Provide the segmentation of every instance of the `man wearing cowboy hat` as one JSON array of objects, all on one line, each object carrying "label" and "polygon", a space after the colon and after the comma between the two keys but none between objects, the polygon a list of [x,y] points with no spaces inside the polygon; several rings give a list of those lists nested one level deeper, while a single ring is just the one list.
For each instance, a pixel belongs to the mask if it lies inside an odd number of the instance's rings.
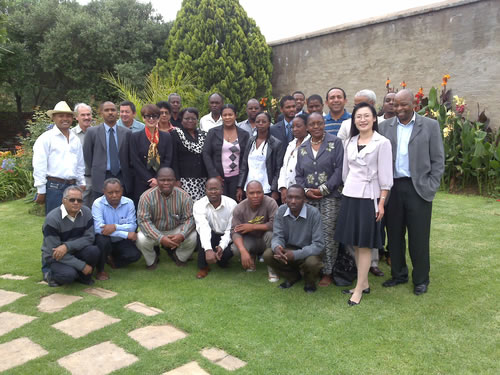
[{"label": "man wearing cowboy hat", "polygon": [[65,101],[58,102],[53,110],[47,111],[47,114],[55,124],[55,126],[41,135],[36,141],[33,148],[33,169],[34,185],[37,189],[36,203],[45,204],[46,215],[55,208],[59,207],[62,203],[63,192],[69,186],[77,184],[83,189],[85,189],[85,180],[84,175],[85,167],[81,142],[75,134],[69,130],[73,120],[73,112]]}]

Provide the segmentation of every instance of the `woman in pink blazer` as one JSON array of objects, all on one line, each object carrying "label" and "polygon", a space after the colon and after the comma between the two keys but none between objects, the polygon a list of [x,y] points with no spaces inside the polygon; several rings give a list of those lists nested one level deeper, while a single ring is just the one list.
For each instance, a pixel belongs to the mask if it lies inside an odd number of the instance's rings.
[{"label": "woman in pink blazer", "polygon": [[342,290],[344,294],[352,295],[348,302],[348,306],[359,305],[363,294],[369,294],[368,274],[371,262],[371,248],[382,248],[380,222],[384,214],[384,204],[393,183],[392,164],[392,153],[390,141],[378,133],[378,125],[376,112],[374,107],[364,102],[355,106],[352,115],[352,121],[350,135],[344,146],[343,173],[344,187],[342,193],[342,202],[334,238],[337,241],[354,247],[357,267],[357,283],[355,288],[351,290]]}]

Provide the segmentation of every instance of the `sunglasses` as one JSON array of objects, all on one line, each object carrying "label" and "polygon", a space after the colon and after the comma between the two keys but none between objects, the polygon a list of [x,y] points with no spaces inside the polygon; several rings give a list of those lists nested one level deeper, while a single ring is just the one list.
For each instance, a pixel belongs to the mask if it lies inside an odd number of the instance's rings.
[{"label": "sunglasses", "polygon": [[158,119],[159,117],[160,116],[153,114],[149,114],[151,115],[144,115],[143,118],[148,119]]},{"label": "sunglasses", "polygon": [[66,198],[69,202],[74,203],[83,203],[83,199],[77,198]]}]

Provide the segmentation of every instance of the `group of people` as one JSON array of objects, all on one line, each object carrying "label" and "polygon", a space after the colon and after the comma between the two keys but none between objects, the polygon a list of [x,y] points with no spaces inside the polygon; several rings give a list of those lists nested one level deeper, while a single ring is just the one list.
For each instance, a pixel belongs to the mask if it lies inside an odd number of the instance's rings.
[{"label": "group of people", "polygon": [[[212,263],[226,268],[231,258],[237,254],[245,271],[254,271],[259,260],[267,264],[269,281],[285,280],[278,286],[286,290],[304,277],[306,293],[332,283],[340,245],[343,255],[353,256],[357,269],[356,288],[343,290],[351,306],[359,304],[363,295],[370,292],[368,273],[384,276],[378,265],[379,249],[384,249],[386,230],[391,264],[391,277],[382,286],[389,287],[408,282],[405,235],[408,230],[409,251],[413,266],[412,278],[416,296],[427,292],[430,271],[429,246],[432,202],[444,170],[444,151],[438,122],[414,113],[414,96],[408,89],[386,95],[380,116],[376,113],[376,95],[369,89],[355,93],[352,114],[346,110],[347,96],[343,88],[335,87],[326,92],[327,115],[323,114],[323,97],[315,94],[306,98],[300,90],[280,100],[281,116],[275,123],[268,113],[262,111],[257,99],[250,99],[246,105],[247,119],[237,124],[237,109],[231,104],[225,104],[222,94],[214,93],[209,97],[210,113],[200,118],[197,108],[182,108],[179,94],[171,94],[167,101],[144,105],[140,111],[145,124],[137,122],[134,103],[122,101],[118,110],[113,102],[103,102],[99,108],[103,123],[92,127],[92,109],[85,104],[77,104],[73,113],[64,101],[48,112],[55,126],[40,136],[34,146],[33,167],[38,203],[45,203],[47,215],[43,230],[42,270],[49,285],[54,286],[78,280],[85,283],[93,282],[91,275],[94,268],[98,280],[108,280],[105,264],[113,268],[123,267],[144,257],[147,269],[156,270],[162,247],[177,266],[184,266],[197,249],[198,267],[197,279],[207,277]],[[74,115],[79,124],[70,130]]]}]

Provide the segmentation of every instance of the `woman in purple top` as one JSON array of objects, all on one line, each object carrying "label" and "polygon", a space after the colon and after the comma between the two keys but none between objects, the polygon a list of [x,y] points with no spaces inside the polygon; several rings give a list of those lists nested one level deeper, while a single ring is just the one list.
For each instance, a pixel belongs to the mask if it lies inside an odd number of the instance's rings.
[{"label": "woman in purple top", "polygon": [[352,295],[348,302],[349,306],[358,305],[363,294],[369,294],[368,274],[371,262],[371,248],[382,248],[380,221],[384,215],[384,204],[393,183],[392,166],[392,151],[390,141],[377,132],[378,128],[377,116],[374,107],[364,101],[353,108],[350,138],[346,140],[343,163],[343,171],[342,175],[344,183],[341,206],[334,238],[340,242],[354,247],[357,267],[357,280],[356,287],[351,290],[343,290],[342,293]]}]

